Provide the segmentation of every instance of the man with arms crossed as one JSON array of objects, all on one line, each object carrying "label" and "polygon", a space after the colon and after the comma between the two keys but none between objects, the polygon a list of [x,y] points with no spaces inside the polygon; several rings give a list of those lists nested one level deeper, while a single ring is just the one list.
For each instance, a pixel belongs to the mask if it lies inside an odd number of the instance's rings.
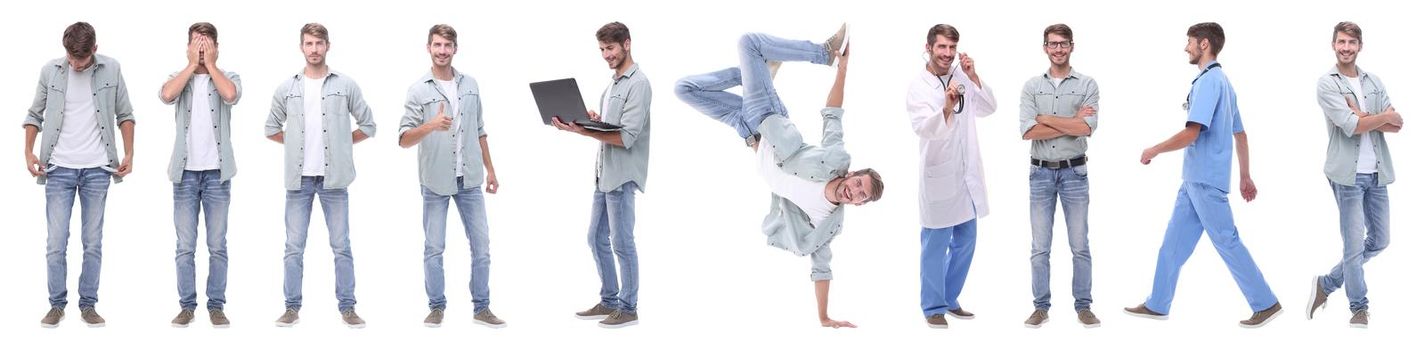
[{"label": "man with arms crossed", "polygon": [[1381,253],[1389,243],[1389,201],[1387,186],[1396,180],[1391,157],[1384,132],[1398,132],[1403,124],[1402,117],[1394,109],[1384,86],[1377,75],[1362,71],[1356,63],[1363,44],[1361,27],[1351,22],[1340,22],[1333,30],[1333,50],[1336,54],[1336,66],[1317,81],[1317,97],[1326,119],[1329,138],[1325,171],[1339,209],[1339,225],[1344,247],[1341,261],[1325,275],[1314,277],[1307,319],[1314,319],[1314,313],[1324,306],[1330,294],[1344,285],[1352,314],[1349,325],[1358,328],[1367,328],[1369,321],[1367,291],[1362,264]]},{"label": "man with arms crossed", "polygon": [[1047,72],[1030,78],[1023,87],[1020,104],[1020,131],[1023,139],[1032,140],[1030,168],[1030,218],[1032,241],[1030,261],[1034,311],[1024,323],[1026,327],[1037,328],[1049,320],[1050,298],[1050,255],[1057,198],[1062,203],[1073,263],[1072,289],[1078,321],[1087,328],[1096,327],[1101,323],[1091,310],[1091,258],[1088,242],[1088,207],[1090,199],[1086,151],[1088,138],[1096,128],[1099,91],[1096,80],[1073,69],[1069,62],[1074,46],[1072,29],[1064,24],[1054,24],[1046,28],[1043,34],[1043,48],[1051,64]]}]

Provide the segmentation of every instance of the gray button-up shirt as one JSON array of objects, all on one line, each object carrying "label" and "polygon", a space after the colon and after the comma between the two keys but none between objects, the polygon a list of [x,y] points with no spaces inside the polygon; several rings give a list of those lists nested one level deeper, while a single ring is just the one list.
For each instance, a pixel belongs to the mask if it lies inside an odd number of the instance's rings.
[{"label": "gray button-up shirt", "polygon": [[[93,74],[92,85],[94,103],[97,109],[94,117],[98,120],[99,134],[109,159],[108,170],[112,172],[118,168],[120,158],[117,152],[114,131],[116,125],[134,121],[133,110],[119,63],[108,56],[93,55],[94,63],[81,74]],[[32,125],[41,131],[41,148],[38,158],[41,165],[47,165],[60,135],[60,128],[64,125],[65,93],[67,86],[68,72],[72,69],[66,58],[59,58],[46,63],[42,69],[36,89],[36,94],[23,125]],[[48,177],[42,175],[37,177],[37,182],[43,185]],[[122,177],[114,175],[113,182],[117,183],[122,182]]]},{"label": "gray button-up shirt", "polygon": [[623,126],[619,130],[623,147],[605,143],[601,145],[596,173],[596,185],[600,192],[612,192],[631,180],[640,191],[645,191],[650,150],[650,118],[651,88],[647,78],[636,63],[623,74],[615,77],[605,91],[601,99],[602,122]]},{"label": "gray button-up shirt", "polygon": [[[842,120],[843,109],[828,107],[821,111],[823,119],[823,134],[821,146],[806,144],[794,123],[784,116],[773,115],[766,118],[757,129],[762,136],[759,147],[771,147],[779,167],[783,171],[811,182],[825,182],[847,174],[850,164],[850,157],[844,148]],[[791,201],[773,194],[770,211],[764,219],[763,230],[768,237],[769,245],[789,251],[800,256],[812,255],[811,280],[831,280],[832,275],[829,263],[832,256],[828,244],[841,230],[844,217],[844,205],[839,205],[820,223],[813,226],[808,215]]]},{"label": "gray button-up shirt", "polygon": [[[356,176],[352,152],[352,128],[350,116],[355,120],[359,130],[369,137],[375,137],[376,127],[372,114],[355,82],[341,73],[330,71],[324,79],[322,94],[323,129],[320,134],[323,140],[326,164],[325,165],[324,189],[339,189],[348,187]],[[304,100],[304,92],[303,73],[299,72],[279,85],[274,94],[270,113],[265,125],[265,135],[270,136],[284,132],[285,164],[284,178],[286,190],[297,190],[301,188],[301,173],[305,159]],[[295,122],[287,123],[289,115],[295,118]]]},{"label": "gray button-up shirt", "polygon": [[[1029,79],[1024,85],[1021,95],[1020,110],[1020,130],[1022,136],[1037,124],[1036,117],[1042,115],[1071,118],[1085,105],[1098,109],[1099,89],[1094,79],[1071,69],[1070,74],[1056,87],[1051,76],[1048,72]],[[1077,158],[1086,154],[1087,146],[1087,136],[1080,136],[1066,135],[1046,140],[1033,140],[1031,148],[1031,157],[1038,160],[1056,161]],[[1097,126],[1097,114],[1083,118],[1093,134]]]},{"label": "gray button-up shirt", "polygon": [[[399,128],[399,136],[437,116],[442,104],[457,103],[460,114],[453,117],[461,130],[433,131],[419,142],[418,157],[418,168],[421,185],[440,195],[454,195],[460,190],[482,187],[483,181],[483,158],[479,138],[486,135],[484,128],[483,107],[479,94],[479,88],[475,79],[455,71],[456,96],[449,96],[440,88],[432,74],[428,73],[408,89],[404,113]],[[455,152],[457,143],[462,144],[463,171],[465,175],[464,188],[457,189]]]},{"label": "gray button-up shirt", "polygon": [[1342,73],[1334,65],[1327,74],[1319,78],[1316,91],[1319,104],[1324,112],[1329,138],[1324,172],[1328,179],[1335,183],[1347,186],[1355,185],[1356,172],[1362,136],[1371,137],[1376,157],[1379,179],[1378,183],[1382,186],[1393,183],[1395,177],[1389,149],[1383,131],[1373,130],[1359,135],[1354,134],[1360,117],[1353,113],[1347,104],[1348,99],[1355,101],[1359,97],[1361,111],[1369,115],[1380,114],[1392,106],[1389,95],[1377,76],[1360,69],[1362,91],[1354,91]]},{"label": "gray button-up shirt", "polygon": [[[160,101],[170,105],[175,105],[175,141],[168,171],[170,182],[180,183],[187,161],[187,137],[191,123],[193,96],[197,96],[208,99],[214,121],[212,131],[219,150],[219,165],[220,181],[227,181],[237,174],[233,150],[231,143],[231,108],[240,100],[242,93],[242,84],[238,74],[231,72],[224,72],[225,76],[233,82],[237,94],[231,104],[222,99],[215,84],[209,84],[209,91],[192,91],[194,79],[199,78],[195,73],[173,101],[162,101],[162,89],[160,88]],[[170,74],[169,79],[175,77],[178,73]]]}]

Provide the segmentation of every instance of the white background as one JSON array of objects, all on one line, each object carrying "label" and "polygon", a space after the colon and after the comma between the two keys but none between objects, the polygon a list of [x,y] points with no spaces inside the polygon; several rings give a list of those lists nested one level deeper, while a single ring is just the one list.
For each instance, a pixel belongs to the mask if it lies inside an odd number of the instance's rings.
[{"label": "white background", "polygon": [[[446,346],[643,348],[802,345],[840,348],[987,345],[1230,347],[1285,344],[1322,348],[1346,344],[1397,344],[1420,325],[1416,267],[1420,266],[1418,160],[1413,126],[1387,137],[1395,151],[1394,238],[1390,249],[1367,265],[1373,320],[1371,330],[1348,329],[1345,292],[1336,293],[1316,321],[1304,320],[1308,281],[1340,260],[1336,206],[1321,171],[1326,141],[1323,118],[1314,98],[1315,81],[1333,65],[1329,31],[1340,20],[1358,21],[1366,33],[1360,66],[1382,77],[1399,109],[1409,119],[1420,91],[1411,63],[1421,55],[1414,18],[1401,2],[1123,2],[560,2],[392,2],[336,5],[311,2],[118,2],[11,3],[0,15],[0,32],[9,33],[0,70],[0,102],[14,128],[0,134],[0,182],[3,186],[5,235],[0,236],[0,324],[7,348],[141,344],[157,347],[379,347]],[[854,55],[847,90],[846,142],[857,167],[876,167],[889,185],[881,202],[849,210],[846,232],[835,243],[831,316],[858,323],[857,331],[818,328],[807,260],[767,246],[758,227],[767,205],[767,190],[753,173],[751,156],[731,131],[675,99],[671,86],[679,77],[736,65],[735,38],[747,30],[821,41],[843,21],[850,21]],[[70,317],[56,330],[41,330],[35,325],[46,309],[43,190],[22,169],[20,122],[42,63],[62,55],[61,32],[79,19],[97,27],[99,52],[121,61],[138,121],[134,174],[110,190],[99,310],[109,320],[106,329],[83,328],[75,306],[81,247],[76,232],[70,241]],[[1188,25],[1217,20],[1228,34],[1221,60],[1238,93],[1261,198],[1248,205],[1233,191],[1236,224],[1287,312],[1263,330],[1241,330],[1235,323],[1251,312],[1206,238],[1184,268],[1171,321],[1130,319],[1118,310],[1141,302],[1149,292],[1156,255],[1180,180],[1181,153],[1164,154],[1151,167],[1138,164],[1139,152],[1182,128],[1181,102],[1196,71],[1182,52]],[[358,308],[370,327],[354,332],[340,324],[332,292],[331,256],[322,222],[314,219],[309,242],[303,322],[291,330],[271,326],[282,311],[283,202],[281,147],[260,137],[274,88],[302,67],[297,30],[306,22],[322,22],[331,30],[330,66],[356,79],[375,113],[379,132],[355,149],[359,177],[350,189]],[[511,327],[495,331],[469,324],[466,240],[452,219],[446,264],[450,310],[445,328],[426,329],[416,151],[395,146],[405,89],[429,68],[426,31],[434,23],[450,23],[461,33],[456,68],[479,79],[501,193],[487,196],[492,240],[492,307]],[[904,110],[905,88],[923,64],[924,34],[935,23],[951,23],[961,31],[960,49],[976,58],[981,78],[998,93],[999,111],[978,123],[993,214],[979,222],[979,248],[961,302],[980,317],[972,321],[951,320],[949,330],[927,330],[918,307],[917,145]],[[586,240],[596,143],[539,124],[527,82],[575,76],[589,105],[594,105],[610,74],[596,49],[595,29],[615,19],[631,26],[634,57],[654,85],[651,176],[638,204],[637,241],[642,275],[639,326],[609,332],[570,315],[597,302],[598,285]],[[211,330],[202,311],[191,329],[171,329],[168,320],[178,311],[174,282],[171,185],[165,175],[173,138],[173,111],[155,96],[165,77],[183,66],[187,26],[199,20],[217,24],[222,68],[242,74],[245,95],[234,111],[238,164],[229,229],[230,275],[227,309],[233,328]],[[1035,331],[1020,326],[1032,309],[1028,265],[1027,142],[1018,138],[1017,97],[1023,82],[1049,66],[1040,46],[1043,27],[1061,21],[1075,28],[1074,68],[1097,79],[1102,90],[1101,127],[1090,141],[1095,308],[1105,326],[1087,331],[1074,322],[1069,284],[1070,261],[1061,223],[1056,225],[1051,323]],[[775,81],[793,117],[812,138],[833,68],[789,62]],[[199,246],[199,286],[205,277],[207,253]]]}]

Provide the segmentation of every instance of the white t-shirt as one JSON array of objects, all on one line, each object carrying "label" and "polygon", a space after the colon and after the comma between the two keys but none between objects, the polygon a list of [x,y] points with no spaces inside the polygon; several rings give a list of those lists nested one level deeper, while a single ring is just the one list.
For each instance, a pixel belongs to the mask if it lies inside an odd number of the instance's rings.
[{"label": "white t-shirt", "polygon": [[756,153],[757,161],[757,169],[774,194],[789,200],[808,215],[813,226],[820,225],[837,206],[825,199],[824,190],[828,182],[813,182],[785,172],[777,166],[774,152],[768,147],[760,147]]},{"label": "white t-shirt", "polygon": [[322,107],[323,98],[322,89],[325,78],[313,79],[304,77],[304,90],[303,94],[304,110],[304,156],[302,176],[325,176],[325,161],[324,119]]},{"label": "white t-shirt", "polygon": [[[1373,141],[1369,132],[1360,135],[1361,140],[1357,165],[1357,173],[1366,174],[1372,174],[1377,173],[1377,161],[1374,149]],[[1347,77],[1348,82],[1355,93],[1356,98],[1355,105],[1364,112],[1364,101],[1361,97],[1365,92],[1362,86],[1362,82],[1360,77]]]},{"label": "white t-shirt", "polygon": [[105,147],[99,133],[98,112],[94,98],[92,82],[94,72],[91,68],[81,72],[75,72],[71,69],[67,69],[68,76],[65,94],[64,117],[58,141],[52,151],[50,163],[57,166],[74,169],[94,168],[109,165],[110,161]]},{"label": "white t-shirt", "polygon": [[437,84],[447,98],[446,114],[454,120],[451,126],[452,133],[451,134],[455,139],[455,161],[456,177],[464,176],[463,140],[465,131],[461,127],[460,104],[457,86],[454,80],[440,80],[436,79]]},{"label": "white t-shirt", "polygon": [[199,171],[219,169],[219,153],[216,138],[215,119],[216,115],[215,106],[211,105],[210,98],[212,82],[210,76],[206,74],[194,75],[191,86],[191,110],[189,124],[187,131],[187,162],[184,169],[191,171]]}]

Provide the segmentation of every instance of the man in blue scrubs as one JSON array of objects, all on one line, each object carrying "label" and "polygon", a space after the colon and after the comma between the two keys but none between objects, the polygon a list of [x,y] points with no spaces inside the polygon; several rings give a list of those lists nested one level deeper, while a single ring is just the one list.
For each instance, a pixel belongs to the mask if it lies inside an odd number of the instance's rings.
[{"label": "man in blue scrubs", "polygon": [[1148,165],[1158,154],[1185,148],[1183,179],[1159,255],[1151,295],[1143,304],[1124,309],[1130,315],[1161,320],[1165,320],[1170,309],[1181,268],[1191,254],[1205,230],[1254,312],[1249,318],[1238,323],[1245,328],[1260,328],[1280,314],[1281,307],[1247,249],[1239,239],[1227,197],[1230,186],[1231,163],[1234,140],[1238,157],[1242,197],[1249,202],[1255,198],[1257,190],[1250,176],[1247,136],[1241,122],[1234,90],[1216,59],[1224,45],[1225,35],[1220,25],[1209,22],[1193,25],[1188,30],[1186,51],[1192,64],[1197,65],[1201,72],[1194,81],[1186,104],[1188,119],[1184,129],[1165,141],[1142,151],[1141,162]]}]

